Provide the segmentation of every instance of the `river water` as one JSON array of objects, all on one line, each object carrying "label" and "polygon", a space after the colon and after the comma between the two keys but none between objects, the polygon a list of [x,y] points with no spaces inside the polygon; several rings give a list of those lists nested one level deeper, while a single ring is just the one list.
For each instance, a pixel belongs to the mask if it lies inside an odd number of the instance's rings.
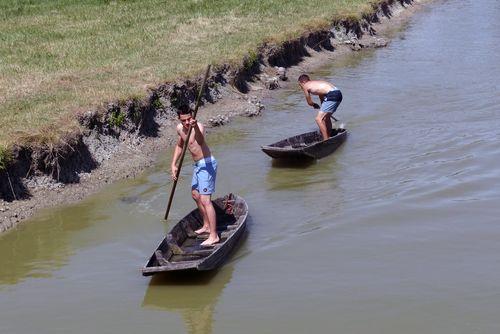
[{"label": "river water", "polygon": [[245,197],[251,209],[247,235],[228,263],[218,271],[194,278],[186,276],[143,278],[139,270],[167,230],[194,206],[189,196],[190,167],[184,169],[168,225],[161,221],[169,191],[166,171],[172,152],[163,154],[159,162],[140,178],[120,182],[76,205],[43,211],[30,221],[0,238],[0,334],[110,333],[436,333],[500,333],[500,144],[500,2],[496,0],[452,0],[436,2],[414,17],[387,48],[363,52],[311,74],[332,81],[342,89],[345,99],[337,113],[351,133],[348,139],[336,153],[311,165],[289,167],[273,163],[258,148],[287,136],[314,129],[313,111],[307,108],[298,88],[280,93],[279,99],[269,102],[262,118],[237,120],[231,127],[214,131],[208,139],[219,162],[218,193],[235,192]]}]

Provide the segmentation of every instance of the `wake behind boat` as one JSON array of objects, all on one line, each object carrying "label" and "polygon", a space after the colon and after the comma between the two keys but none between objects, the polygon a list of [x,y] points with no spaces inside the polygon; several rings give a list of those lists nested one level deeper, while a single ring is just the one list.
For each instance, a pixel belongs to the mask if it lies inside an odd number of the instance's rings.
[{"label": "wake behind boat", "polygon": [[320,159],[334,152],[347,138],[347,130],[342,128],[333,128],[330,139],[322,140],[321,134],[317,131],[310,132],[291,137],[269,145],[262,146],[261,148],[266,154],[275,159],[305,160]]},{"label": "wake behind boat", "polygon": [[142,270],[143,276],[149,276],[159,272],[193,270],[201,271],[214,269],[222,264],[238,242],[245,229],[248,212],[248,206],[243,198],[234,194],[229,194],[222,198],[218,198],[213,201],[217,219],[217,231],[221,241],[210,247],[204,247],[200,245],[208,236],[208,234],[197,235],[194,231],[202,227],[203,221],[198,209],[194,210],[178,222],[167,235],[158,247]]}]

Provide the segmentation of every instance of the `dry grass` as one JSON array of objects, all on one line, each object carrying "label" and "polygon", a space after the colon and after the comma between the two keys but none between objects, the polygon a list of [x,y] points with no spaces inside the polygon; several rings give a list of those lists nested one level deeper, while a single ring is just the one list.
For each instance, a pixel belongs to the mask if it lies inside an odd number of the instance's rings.
[{"label": "dry grass", "polygon": [[[328,25],[334,19],[359,16],[372,8],[372,4],[380,0],[315,0],[306,2],[301,0],[135,0],[122,1],[92,0],[0,0],[0,146],[7,146],[20,137],[33,134],[48,124],[71,127],[76,125],[67,115],[79,110],[93,108],[101,102],[145,94],[146,85],[174,80],[202,72],[207,63],[218,64],[238,61],[265,41],[279,42],[299,35],[305,31]],[[62,118],[70,121],[61,122]]]}]

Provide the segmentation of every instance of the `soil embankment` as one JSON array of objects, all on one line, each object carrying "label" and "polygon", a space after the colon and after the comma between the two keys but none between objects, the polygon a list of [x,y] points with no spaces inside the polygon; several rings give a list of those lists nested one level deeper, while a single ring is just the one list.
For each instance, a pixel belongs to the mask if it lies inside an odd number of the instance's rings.
[{"label": "soil embankment", "polygon": [[[168,83],[150,89],[146,98],[112,102],[95,110],[80,113],[77,118],[82,130],[67,134],[57,145],[40,143],[14,147],[12,154],[13,159],[4,170],[0,171],[0,232],[5,231],[27,218],[40,208],[77,201],[99,189],[104,185],[122,178],[133,177],[155,162],[157,153],[173,142],[177,108],[186,104],[193,104],[201,81],[199,77],[177,83]],[[337,58],[365,48],[384,47],[388,42],[384,34],[389,30],[397,28],[427,0],[388,0],[374,10],[373,14],[355,22],[347,20],[332,23],[331,29],[311,32],[298,39],[289,41],[280,45],[263,45],[257,54],[248,57],[237,67],[223,65],[214,68],[203,93],[203,105],[199,114],[200,120],[212,127],[224,125],[237,116],[256,117],[265,109],[260,100],[272,96],[273,91],[290,84],[294,85],[298,73],[316,68]]]}]

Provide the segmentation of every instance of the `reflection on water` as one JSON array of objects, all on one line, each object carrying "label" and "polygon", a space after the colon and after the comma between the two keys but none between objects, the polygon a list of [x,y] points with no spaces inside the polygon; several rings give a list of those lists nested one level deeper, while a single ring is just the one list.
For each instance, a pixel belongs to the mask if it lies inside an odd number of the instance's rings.
[{"label": "reflection on water", "polygon": [[168,273],[153,276],[146,291],[142,305],[144,308],[154,309],[163,311],[180,313],[190,334],[209,334],[213,333],[212,325],[215,306],[219,297],[226,285],[230,282],[233,271],[233,266],[226,266],[219,270],[208,272]]},{"label": "reflection on water", "polygon": [[3,285],[17,284],[26,278],[45,277],[50,277],[52,272],[67,263],[69,258],[73,253],[71,235],[88,227],[95,221],[94,217],[90,217],[87,211],[82,207],[74,207],[72,211],[77,220],[72,221],[62,218],[65,216],[56,210],[54,213],[49,213],[43,214],[33,226],[22,226],[6,234],[0,238],[0,253],[1,257],[0,274],[0,287]]},{"label": "reflection on water", "polygon": [[[295,190],[306,191],[310,189],[320,190],[323,186],[327,189],[334,190],[338,184],[337,179],[338,171],[345,168],[341,162],[337,160],[336,153],[320,160],[294,161],[286,161],[274,160],[271,162],[272,168],[269,168],[266,177],[267,188],[271,191],[281,190],[279,191]],[[340,149],[336,151],[342,151]]]},{"label": "reflection on water", "polygon": [[314,159],[308,160],[290,160],[274,159],[271,161],[273,169],[274,168],[278,168],[277,169],[281,168],[290,169],[300,169],[302,170],[307,168],[317,163],[317,160],[312,160]]}]

